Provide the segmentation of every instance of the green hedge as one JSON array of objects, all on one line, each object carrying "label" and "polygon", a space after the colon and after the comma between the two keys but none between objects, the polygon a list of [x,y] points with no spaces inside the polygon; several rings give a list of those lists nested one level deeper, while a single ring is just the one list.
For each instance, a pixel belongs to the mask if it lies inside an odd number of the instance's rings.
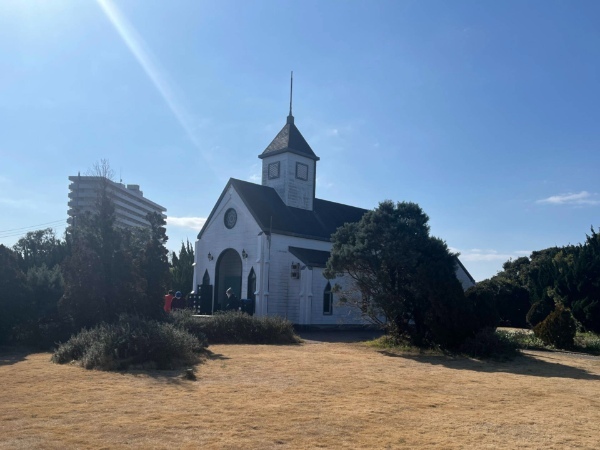
[{"label": "green hedge", "polygon": [[295,334],[293,326],[288,320],[278,317],[261,317],[251,316],[245,313],[236,311],[219,312],[209,317],[193,317],[189,311],[176,311],[171,316],[174,323],[195,335],[200,334],[206,336],[209,344],[223,344],[227,343],[238,344],[291,344],[300,342],[300,338]]}]

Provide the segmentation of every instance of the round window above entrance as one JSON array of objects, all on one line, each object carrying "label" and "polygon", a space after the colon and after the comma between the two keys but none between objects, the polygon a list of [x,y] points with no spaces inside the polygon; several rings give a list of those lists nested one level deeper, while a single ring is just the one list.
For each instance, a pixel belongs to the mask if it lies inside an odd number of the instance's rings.
[{"label": "round window above entrance", "polygon": [[226,227],[226,228],[231,229],[236,225],[237,219],[237,213],[235,209],[231,208],[229,208],[226,212],[224,216],[224,223]]}]

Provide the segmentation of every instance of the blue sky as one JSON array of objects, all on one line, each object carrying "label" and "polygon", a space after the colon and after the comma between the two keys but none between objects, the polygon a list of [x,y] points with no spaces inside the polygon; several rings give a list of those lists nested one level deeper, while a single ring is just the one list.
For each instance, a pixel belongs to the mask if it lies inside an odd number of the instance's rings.
[{"label": "blue sky", "polygon": [[187,237],[192,241],[230,177],[259,182],[260,154],[285,123],[289,103],[289,72],[294,70],[294,115],[298,127],[319,157],[317,197],[371,209],[384,199],[417,202],[430,217],[432,234],[444,239],[478,281],[494,275],[506,259],[527,255],[533,250],[582,242],[591,226],[600,226],[600,1],[306,1],[62,0],[44,1],[1,0],[0,19],[0,243],[11,246],[27,231],[51,225],[62,235],[67,217],[68,176],[85,172],[105,157],[124,183],[140,184],[145,196],[167,208],[169,247],[176,250]]}]

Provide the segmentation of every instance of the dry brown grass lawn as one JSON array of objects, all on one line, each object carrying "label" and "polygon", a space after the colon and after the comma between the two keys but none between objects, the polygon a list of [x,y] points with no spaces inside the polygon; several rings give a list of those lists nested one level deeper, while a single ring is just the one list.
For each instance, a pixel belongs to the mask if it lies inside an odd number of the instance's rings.
[{"label": "dry brown grass lawn", "polygon": [[437,356],[399,356],[382,352],[358,343],[307,343],[295,346],[223,345],[210,347],[214,356],[197,367],[197,382],[184,380],[175,373],[111,373],[85,370],[78,367],[49,363],[50,353],[0,355],[0,448],[15,449],[52,448],[216,448],[220,449],[377,448],[473,448],[600,449],[600,360],[557,353],[529,352],[511,362],[486,362]]}]

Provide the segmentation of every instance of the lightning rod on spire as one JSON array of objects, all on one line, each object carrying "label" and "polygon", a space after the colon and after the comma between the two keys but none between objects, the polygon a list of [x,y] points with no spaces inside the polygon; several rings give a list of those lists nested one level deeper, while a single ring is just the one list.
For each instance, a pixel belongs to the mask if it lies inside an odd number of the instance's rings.
[{"label": "lightning rod on spire", "polygon": [[289,116],[292,116],[292,106],[293,88],[293,71],[291,71],[290,90],[290,107]]}]

